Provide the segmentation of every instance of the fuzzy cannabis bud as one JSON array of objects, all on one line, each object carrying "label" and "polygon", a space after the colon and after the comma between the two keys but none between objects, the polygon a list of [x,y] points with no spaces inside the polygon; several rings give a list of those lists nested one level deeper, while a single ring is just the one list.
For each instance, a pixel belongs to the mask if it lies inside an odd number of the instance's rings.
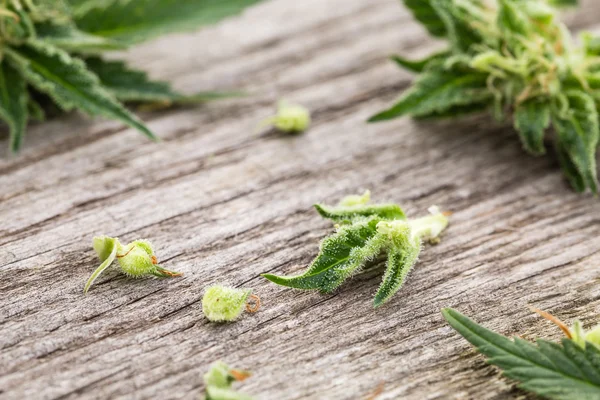
[{"label": "fuzzy cannabis bud", "polygon": [[416,262],[421,251],[423,241],[436,242],[448,224],[448,215],[435,207],[430,208],[431,215],[415,219],[407,219],[401,208],[395,204],[369,204],[370,192],[366,191],[362,196],[347,196],[335,207],[315,205],[316,210],[324,217],[333,220],[336,224],[336,232],[321,242],[319,254],[305,273],[297,276],[285,277],[268,274],[262,276],[278,285],[301,289],[315,289],[327,293],[334,290],[350,277],[359,272],[366,263],[374,260],[384,251],[387,255],[387,266],[382,283],[375,296],[374,305],[378,307],[386,302],[401,288],[408,274]]},{"label": "fuzzy cannabis bud", "polygon": [[298,105],[290,104],[282,100],[278,105],[277,113],[275,116],[265,119],[260,125],[260,127],[273,126],[280,131],[290,133],[297,133],[305,131],[309,128],[311,121],[310,112],[305,107]]},{"label": "fuzzy cannabis bud", "polygon": [[[257,295],[251,295],[252,289],[237,289],[220,285],[215,285],[210,287],[206,290],[202,300],[202,309],[204,314],[210,321],[217,322],[228,322],[237,319],[241,314],[245,307],[248,312],[256,312],[260,306],[260,301]],[[250,298],[255,301],[255,306],[251,306],[246,302]]]},{"label": "fuzzy cannabis bud", "polygon": [[544,138],[552,125],[555,135],[554,145],[559,162],[571,185],[578,191],[598,191],[596,155],[600,134],[598,91],[600,87],[600,39],[584,33],[579,45],[573,40],[567,27],[559,21],[555,6],[577,3],[570,0],[497,0],[493,1],[471,0],[403,0],[405,4],[432,35],[446,38],[449,43],[446,50],[415,62],[396,55],[393,60],[402,67],[419,74],[412,88],[406,91],[394,105],[371,118],[370,122],[387,120],[407,115],[417,118],[438,118],[451,117],[488,110],[499,120],[508,115],[512,118],[525,150],[535,156],[546,153]]},{"label": "fuzzy cannabis bud", "polygon": [[242,381],[248,378],[251,374],[247,371],[231,369],[228,365],[221,361],[217,361],[211,365],[210,370],[203,376],[206,387],[205,391],[206,393],[205,400],[252,400],[252,397],[236,391],[231,388],[233,382],[238,381]]},{"label": "fuzzy cannabis bud", "polygon": [[100,236],[93,239],[93,247],[102,263],[94,272],[88,280],[84,289],[84,293],[87,293],[90,287],[101,273],[112,264],[115,259],[116,259],[123,273],[131,277],[137,278],[146,276],[167,277],[172,277],[181,276],[181,273],[171,271],[164,268],[157,264],[157,259],[151,244],[145,240],[137,240],[128,244],[125,246],[121,245],[118,239],[106,236]]}]

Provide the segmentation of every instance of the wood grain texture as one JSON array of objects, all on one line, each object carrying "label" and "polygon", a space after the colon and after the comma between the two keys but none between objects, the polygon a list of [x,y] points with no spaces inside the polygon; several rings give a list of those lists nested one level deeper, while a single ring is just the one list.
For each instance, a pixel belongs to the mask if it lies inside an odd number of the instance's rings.
[{"label": "wood grain texture", "polygon": [[[408,119],[368,126],[365,119],[391,102],[412,79],[386,59],[393,52],[419,56],[436,47],[396,0],[274,0],[248,10],[241,16],[195,34],[171,36],[142,46],[125,55],[132,63],[186,91],[243,88],[251,97],[141,115],[163,140],[159,145],[118,124],[70,115],[30,128],[21,156],[0,158],[0,399],[197,399],[202,390],[201,375],[215,359],[256,373],[239,387],[261,399],[365,399],[383,382],[382,399],[511,399],[523,396],[444,322],[439,309],[450,306],[505,334],[558,338],[561,332],[526,309],[529,304],[547,310],[568,322],[577,317],[587,326],[600,322],[600,203],[597,197],[572,193],[553,158],[526,157],[511,127],[494,125],[486,115],[457,122],[417,123]],[[329,202],[371,188],[375,200],[400,202],[410,215],[422,214],[432,203],[456,212],[441,244],[426,249],[404,288],[385,306],[374,311],[371,300],[381,280],[381,269],[361,274],[330,296],[278,287],[259,277],[264,271],[285,274],[301,271],[316,254],[318,243],[332,228],[310,208],[317,201]],[[112,270],[101,277],[86,297],[82,293],[83,285],[98,263],[90,245],[93,235],[114,235],[125,241],[146,237],[154,243],[163,266],[185,273],[184,278],[168,280],[130,280]],[[212,325],[203,318],[200,305],[203,288],[217,282],[253,288],[264,304],[260,311],[231,324]],[[312,109],[315,124],[307,133],[295,136],[254,133],[257,122],[273,113],[275,101],[282,96]],[[575,28],[594,27],[600,16],[595,0],[589,0],[569,20]]]}]

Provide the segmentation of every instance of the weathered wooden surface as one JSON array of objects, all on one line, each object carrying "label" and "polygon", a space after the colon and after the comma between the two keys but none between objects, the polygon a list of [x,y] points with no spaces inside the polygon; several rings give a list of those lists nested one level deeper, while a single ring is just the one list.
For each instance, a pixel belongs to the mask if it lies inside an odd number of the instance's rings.
[{"label": "weathered wooden surface", "polygon": [[[579,316],[588,325],[599,321],[600,201],[592,196],[572,194],[553,159],[525,157],[510,127],[493,126],[485,116],[458,123],[417,124],[407,119],[367,126],[364,119],[390,102],[412,79],[387,62],[386,55],[398,51],[421,56],[435,46],[395,0],[276,0],[253,8],[242,16],[196,34],[175,36],[140,47],[128,55],[129,60],[186,90],[246,88],[254,96],[200,107],[147,114],[145,120],[164,140],[158,145],[117,124],[70,116],[31,128],[21,157],[0,159],[0,399],[73,399],[77,398],[196,399],[202,390],[201,375],[217,358],[256,374],[239,387],[261,399],[364,399],[383,382],[383,398],[430,399],[508,399],[522,396],[445,324],[438,310],[449,305],[504,333],[558,338],[561,332],[526,309],[529,304],[548,310],[567,321]],[[300,271],[315,255],[319,241],[331,228],[310,207],[317,201],[331,202],[369,187],[375,199],[400,202],[410,214],[421,214],[433,203],[456,212],[441,244],[427,249],[405,287],[385,306],[373,311],[371,299],[380,282],[380,270],[362,274],[330,296],[273,286],[257,275],[263,272],[290,273]],[[83,283],[98,264],[89,243],[95,234],[118,236],[124,241],[142,237],[152,239],[164,266],[186,273],[184,278],[160,281],[126,279],[113,270],[102,277],[87,296],[82,296]],[[228,325],[213,325],[204,320],[199,306],[203,288],[218,281],[251,288],[264,300],[260,312]],[[280,96],[306,105],[314,111],[314,127],[305,134],[292,137],[253,134],[257,122],[271,113],[273,104]],[[576,27],[591,26],[600,16],[595,0],[588,0],[573,21]]]}]

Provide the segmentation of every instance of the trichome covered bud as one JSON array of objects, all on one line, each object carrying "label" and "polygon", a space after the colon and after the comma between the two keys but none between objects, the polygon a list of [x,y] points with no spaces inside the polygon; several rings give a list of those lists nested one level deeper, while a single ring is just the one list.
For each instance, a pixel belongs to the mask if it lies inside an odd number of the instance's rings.
[{"label": "trichome covered bud", "polygon": [[283,132],[293,133],[303,132],[309,128],[311,121],[310,112],[305,107],[294,104],[290,104],[284,101],[279,101],[276,115],[266,119],[260,124],[260,127],[272,126]]},{"label": "trichome covered bud", "polygon": [[106,236],[100,236],[93,239],[93,247],[102,263],[94,272],[88,280],[84,289],[84,293],[88,293],[87,292],[97,277],[117,259],[123,273],[131,277],[137,278],[146,276],[167,277],[172,277],[181,276],[181,273],[168,270],[159,265],[152,246],[148,240],[137,240],[128,244],[125,246],[121,245],[118,239]]},{"label": "trichome covered bud", "polygon": [[[202,309],[204,314],[210,321],[217,322],[226,322],[235,320],[240,316],[244,308],[249,312],[256,312],[260,306],[260,301],[257,295],[251,295],[252,289],[240,289],[219,285],[215,285],[206,289],[205,293],[202,300]],[[250,306],[246,301],[251,297],[255,302],[255,306]]]}]

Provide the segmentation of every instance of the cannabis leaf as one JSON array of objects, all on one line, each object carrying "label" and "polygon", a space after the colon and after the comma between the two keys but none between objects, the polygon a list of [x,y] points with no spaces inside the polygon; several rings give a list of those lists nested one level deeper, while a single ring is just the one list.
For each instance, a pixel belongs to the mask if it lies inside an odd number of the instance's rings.
[{"label": "cannabis leaf", "polygon": [[75,22],[82,29],[93,34],[128,44],[140,42],[168,33],[185,31],[216,22],[224,18],[238,13],[261,0],[138,0],[134,1],[116,0],[109,1],[104,0],[84,14],[76,16]]},{"label": "cannabis leaf", "polygon": [[412,267],[416,262],[424,240],[436,241],[448,223],[448,218],[435,207],[430,208],[431,215],[413,220],[407,220],[401,208],[394,204],[369,205],[370,193],[366,192],[363,196],[349,196],[343,199],[337,207],[314,205],[318,212],[324,217],[338,223],[336,232],[322,241],[319,253],[305,273],[297,276],[285,277],[268,274],[261,275],[276,284],[299,289],[314,289],[327,293],[333,291],[349,278],[361,270],[365,264],[376,259],[383,252],[387,253],[388,261],[382,284],[375,297],[374,304],[376,308],[385,303],[400,289]]},{"label": "cannabis leaf", "polygon": [[206,101],[232,95],[233,93],[200,93],[193,95],[183,95],[172,89],[168,83],[150,80],[144,72],[131,69],[121,61],[107,61],[101,56],[104,52],[125,49],[130,45],[165,33],[187,30],[214,22],[239,12],[261,0],[136,0],[13,0],[0,3],[0,95],[0,117],[8,126],[10,132],[9,147],[15,153],[21,146],[28,119],[44,120],[44,111],[36,99],[47,96],[63,111],[77,109],[93,116],[101,116],[118,120],[136,129],[152,139],[157,138],[142,121],[124,107],[122,102],[148,102],[166,105]]},{"label": "cannabis leaf", "polygon": [[412,88],[406,91],[394,105],[370,118],[370,122],[382,121],[408,115],[418,118],[443,118],[490,110],[497,119],[512,115],[524,149],[534,155],[545,154],[544,136],[552,127],[555,133],[554,147],[564,173],[577,191],[598,191],[596,156],[599,138],[598,108],[600,104],[600,39],[588,33],[583,33],[579,46],[573,41],[567,28],[558,20],[556,7],[576,5],[575,0],[496,0],[496,8],[482,0],[404,0],[405,5],[433,36],[443,37],[448,40],[448,49],[420,60],[410,60],[401,56],[392,57],[399,66],[419,74]]},{"label": "cannabis leaf", "polygon": [[510,339],[480,326],[472,320],[453,309],[447,308],[441,311],[448,323],[483,354],[489,357],[488,362],[501,368],[505,376],[520,382],[519,387],[545,397],[558,400],[590,400],[600,398],[600,350],[595,344],[583,341],[583,346],[570,339],[563,339],[561,345],[538,338],[536,345],[519,338]]}]

